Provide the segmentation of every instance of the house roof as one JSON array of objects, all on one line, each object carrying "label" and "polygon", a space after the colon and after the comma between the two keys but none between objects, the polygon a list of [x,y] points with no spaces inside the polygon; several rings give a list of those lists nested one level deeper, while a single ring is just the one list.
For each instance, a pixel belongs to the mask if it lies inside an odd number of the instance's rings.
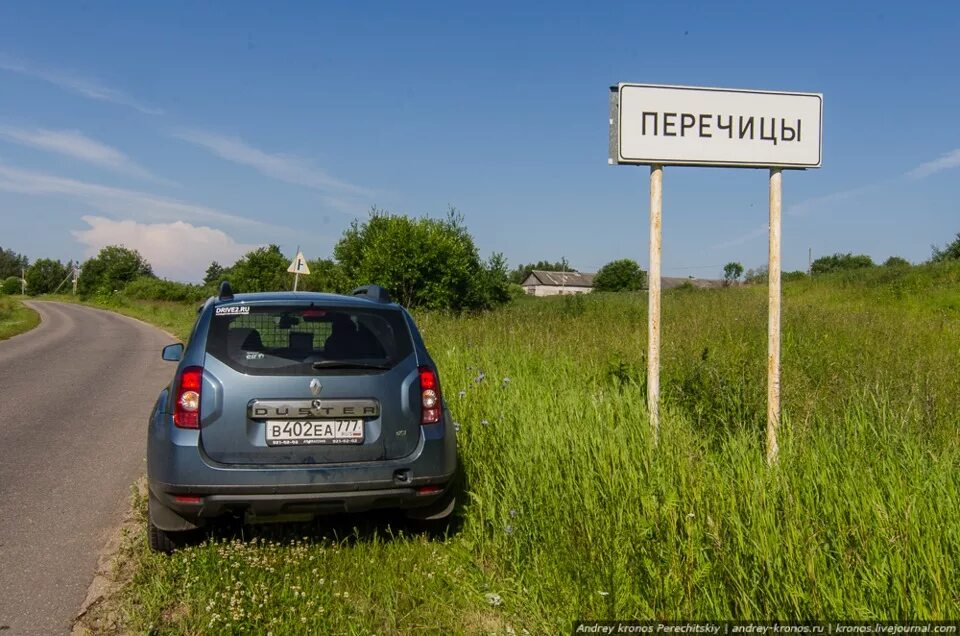
[{"label": "house roof", "polygon": [[533,270],[523,284],[528,286],[537,284],[559,286],[593,287],[593,279],[596,274],[572,271],[560,272],[551,271]]}]

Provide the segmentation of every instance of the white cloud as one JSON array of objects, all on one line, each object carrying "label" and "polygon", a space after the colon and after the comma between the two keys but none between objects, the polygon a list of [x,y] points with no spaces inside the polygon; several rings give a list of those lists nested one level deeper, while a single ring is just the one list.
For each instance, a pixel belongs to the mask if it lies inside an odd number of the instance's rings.
[{"label": "white cloud", "polygon": [[162,110],[145,105],[122,91],[104,85],[95,79],[80,77],[74,72],[41,67],[18,59],[0,55],[0,70],[6,71],[42,80],[66,90],[90,99],[126,106],[146,114],[156,115],[163,114]]},{"label": "white cloud", "polygon": [[278,180],[324,192],[357,195],[369,195],[368,191],[335,178],[303,158],[282,154],[271,154],[250,145],[238,137],[224,136],[194,129],[176,130],[171,134],[177,138],[200,147],[225,160],[250,167],[265,175]]},{"label": "white cloud", "polygon": [[217,209],[138,191],[105,186],[62,177],[17,169],[0,163],[0,191],[35,195],[60,196],[78,200],[99,210],[126,217],[135,216],[161,220],[200,219],[247,227],[276,228],[275,226],[221,211]]},{"label": "white cloud", "polygon": [[907,172],[905,176],[912,179],[918,179],[930,176],[941,171],[953,168],[960,167],[960,149],[955,149],[934,160],[926,162]]},{"label": "white cloud", "polygon": [[169,182],[155,176],[119,150],[82,134],[78,131],[21,128],[10,126],[0,126],[0,137],[19,144],[72,157],[122,174],[159,182]]},{"label": "white cloud", "polygon": [[88,215],[81,218],[90,228],[71,232],[77,241],[86,246],[86,257],[93,256],[102,248],[108,245],[121,245],[138,251],[152,266],[157,275],[166,278],[196,282],[201,280],[208,265],[214,260],[228,267],[241,256],[258,246],[239,243],[223,231],[204,226],[196,226],[183,221],[150,224],[129,220],[114,220],[102,217]]}]

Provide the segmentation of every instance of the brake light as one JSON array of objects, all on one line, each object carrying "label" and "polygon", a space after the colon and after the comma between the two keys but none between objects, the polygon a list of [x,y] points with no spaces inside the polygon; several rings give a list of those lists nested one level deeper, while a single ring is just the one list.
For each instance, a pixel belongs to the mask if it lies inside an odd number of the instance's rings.
[{"label": "brake light", "polygon": [[439,422],[441,417],[441,398],[437,376],[434,370],[428,367],[419,367],[419,374],[421,393],[421,424],[433,424]]},{"label": "brake light", "polygon": [[174,423],[177,427],[193,429],[199,428],[200,403],[203,367],[192,366],[184,369],[180,377],[176,392],[176,401],[174,407]]}]

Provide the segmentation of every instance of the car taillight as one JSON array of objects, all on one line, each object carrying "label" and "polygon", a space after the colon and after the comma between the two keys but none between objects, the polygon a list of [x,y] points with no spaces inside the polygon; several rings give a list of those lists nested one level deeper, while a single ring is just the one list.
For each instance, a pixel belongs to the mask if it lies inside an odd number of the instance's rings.
[{"label": "car taillight", "polygon": [[198,366],[192,366],[184,369],[180,377],[175,396],[176,400],[174,408],[174,423],[177,427],[195,429],[199,428],[200,403],[203,368]]},{"label": "car taillight", "polygon": [[441,417],[441,399],[439,386],[437,376],[433,369],[426,367],[419,367],[419,374],[421,393],[421,424],[433,424],[439,422]]}]

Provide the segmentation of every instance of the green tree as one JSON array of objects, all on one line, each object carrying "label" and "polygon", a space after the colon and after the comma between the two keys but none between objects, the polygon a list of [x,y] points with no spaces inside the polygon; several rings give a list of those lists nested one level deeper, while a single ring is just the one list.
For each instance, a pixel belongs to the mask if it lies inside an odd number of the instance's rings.
[{"label": "green tree", "polygon": [[294,276],[286,271],[290,260],[284,256],[277,245],[272,244],[265,247],[261,247],[249,252],[236,262],[230,269],[229,280],[234,292],[257,292],[291,290]]},{"label": "green tree", "polygon": [[646,274],[635,261],[628,259],[619,259],[606,264],[598,272],[594,278],[594,289],[598,291],[633,291],[640,290],[646,287]]},{"label": "green tree", "polygon": [[19,294],[21,290],[21,282],[19,276],[10,276],[5,278],[0,285],[0,293],[7,295]]},{"label": "green tree", "polygon": [[0,279],[5,279],[12,276],[20,277],[22,270],[29,266],[29,261],[27,257],[12,250],[0,248]]},{"label": "green tree", "polygon": [[45,259],[37,259],[26,271],[25,277],[27,284],[27,292],[31,295],[36,295],[50,293],[56,290],[59,285],[66,279],[72,268],[72,263],[64,266],[59,260]]},{"label": "green tree", "polygon": [[854,255],[850,253],[836,253],[832,255],[819,258],[813,261],[811,268],[812,274],[823,274],[832,272],[843,271],[874,267],[875,265],[871,258],[867,255]]},{"label": "green tree", "polygon": [[884,267],[908,267],[911,265],[910,262],[903,258],[898,256],[890,256],[883,264]]},{"label": "green tree", "polygon": [[331,259],[320,259],[307,262],[311,273],[306,276],[301,276],[299,288],[305,291],[312,291],[332,293],[349,293],[352,288],[349,280],[341,266]]},{"label": "green tree", "polygon": [[472,238],[464,226],[462,217],[452,208],[445,219],[415,218],[389,214],[374,208],[367,222],[354,221],[335,247],[334,254],[350,285],[380,284],[401,304],[437,309],[482,309],[494,306],[508,299],[506,264],[498,254],[485,263],[481,260]]},{"label": "green tree", "polygon": [[535,270],[542,271],[578,271],[575,269],[571,268],[566,259],[562,258],[560,261],[556,262],[541,260],[535,263],[527,264],[521,264],[510,272],[509,277],[510,282],[517,284],[522,284],[529,276],[531,272]]},{"label": "green tree", "polygon": [[226,270],[217,261],[213,261],[207,269],[203,280],[205,284],[217,285],[225,279]]},{"label": "green tree", "polygon": [[743,265],[738,262],[729,262],[723,267],[724,277],[724,284],[728,286],[739,281],[740,278],[744,271]]},{"label": "green tree", "polygon": [[84,296],[97,293],[106,294],[122,290],[127,283],[144,276],[153,277],[152,267],[137,251],[120,246],[112,245],[101,249],[97,255],[83,263],[78,281],[78,291]]},{"label": "green tree", "polygon": [[952,260],[960,260],[960,233],[957,233],[955,240],[945,246],[941,249],[934,246],[931,261],[934,262],[942,262]]}]

